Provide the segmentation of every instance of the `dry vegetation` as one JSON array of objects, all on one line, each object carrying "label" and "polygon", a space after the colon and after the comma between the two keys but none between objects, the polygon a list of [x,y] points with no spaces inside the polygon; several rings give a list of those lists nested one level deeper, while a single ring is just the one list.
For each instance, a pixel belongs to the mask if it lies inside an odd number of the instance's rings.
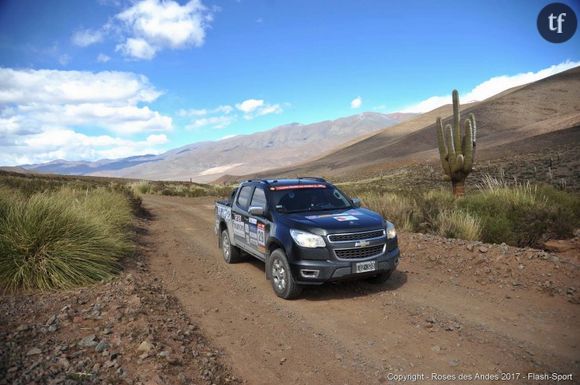
[{"label": "dry vegetation", "polygon": [[4,175],[0,181],[0,285],[4,290],[69,288],[110,279],[118,272],[120,258],[130,254],[133,248],[132,225],[134,214],[140,203],[124,185],[113,183],[108,184],[85,181],[73,181],[45,178]]},{"label": "dry vegetation", "polygon": [[70,288],[110,279],[118,272],[121,258],[131,254],[134,247],[134,233],[133,224],[134,216],[141,210],[139,194],[175,195],[192,197],[210,195],[224,195],[229,191],[229,187],[180,182],[155,182],[86,177],[28,175],[5,172],[0,173],[0,286],[5,290]]},{"label": "dry vegetation", "polygon": [[143,181],[134,182],[130,183],[129,186],[135,194],[149,194],[171,196],[197,197],[204,196],[225,196],[232,190],[233,186],[200,184],[191,182],[173,182],[151,181],[141,180]]},{"label": "dry vegetation", "polygon": [[544,242],[550,239],[572,238],[575,229],[580,226],[580,196],[576,193],[559,190],[549,185],[535,185],[486,176],[476,188],[464,197],[454,200],[448,189],[416,190],[372,191],[368,192],[346,185],[341,186],[348,192],[361,198],[365,206],[380,213],[393,222],[400,228],[407,231],[431,233],[451,238],[470,240],[479,240],[491,243],[504,243],[516,246],[532,246],[541,247]]}]

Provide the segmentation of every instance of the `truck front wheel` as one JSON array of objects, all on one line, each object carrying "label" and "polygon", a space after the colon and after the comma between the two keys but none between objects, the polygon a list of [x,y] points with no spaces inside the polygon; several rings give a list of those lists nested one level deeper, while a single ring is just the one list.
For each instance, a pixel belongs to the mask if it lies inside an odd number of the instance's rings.
[{"label": "truck front wheel", "polygon": [[230,264],[240,262],[242,258],[240,250],[236,247],[232,245],[229,236],[227,229],[221,232],[221,245],[224,259],[226,263]]},{"label": "truck front wheel", "polygon": [[280,249],[275,249],[270,256],[271,260],[269,264],[270,268],[270,275],[273,289],[277,296],[284,299],[293,299],[299,296],[302,291],[302,287],[297,284],[293,276],[284,251]]}]

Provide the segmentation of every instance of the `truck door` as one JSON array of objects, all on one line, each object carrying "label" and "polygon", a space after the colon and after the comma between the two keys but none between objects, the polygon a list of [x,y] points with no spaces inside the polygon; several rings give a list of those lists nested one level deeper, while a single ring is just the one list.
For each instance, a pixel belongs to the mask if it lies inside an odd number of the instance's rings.
[{"label": "truck door", "polygon": [[242,186],[236,200],[234,203],[232,213],[232,223],[235,245],[243,248],[244,249],[250,249],[249,229],[248,220],[248,214],[247,212],[254,187],[255,186],[249,185]]},{"label": "truck door", "polygon": [[[248,214],[249,245],[252,251],[259,257],[263,259],[266,253],[265,243],[270,226],[270,221],[263,216],[256,216]],[[256,186],[253,193],[249,207],[262,207],[265,211],[268,207],[265,193],[262,187]]]}]

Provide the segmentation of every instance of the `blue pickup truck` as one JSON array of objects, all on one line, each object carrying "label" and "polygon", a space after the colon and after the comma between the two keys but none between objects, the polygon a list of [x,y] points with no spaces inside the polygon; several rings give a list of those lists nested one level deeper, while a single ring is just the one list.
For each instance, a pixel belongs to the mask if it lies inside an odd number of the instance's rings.
[{"label": "blue pickup truck", "polygon": [[395,227],[376,212],[363,208],[359,199],[351,199],[336,187],[322,178],[306,178],[267,180],[247,180],[235,189],[228,200],[216,202],[215,209],[216,214],[215,231],[226,263],[240,262],[246,253],[266,263],[266,278],[271,280],[274,292],[281,298],[290,299],[299,296],[304,285],[315,285],[330,281],[352,278],[362,278],[374,283],[386,282],[397,267],[400,255]]}]

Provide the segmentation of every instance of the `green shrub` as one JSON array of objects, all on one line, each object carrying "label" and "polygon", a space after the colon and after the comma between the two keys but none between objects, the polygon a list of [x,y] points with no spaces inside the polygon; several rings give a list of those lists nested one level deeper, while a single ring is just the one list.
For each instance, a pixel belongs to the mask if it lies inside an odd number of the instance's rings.
[{"label": "green shrub", "polygon": [[372,190],[365,192],[357,191],[365,206],[380,213],[386,218],[394,222],[397,227],[403,230],[428,232],[444,236],[469,240],[480,240],[492,243],[505,243],[516,246],[541,246],[544,241],[551,238],[568,238],[572,236],[575,228],[580,227],[580,198],[578,194],[562,191],[550,186],[540,186],[484,176],[477,190],[459,199],[454,199],[448,190],[431,190],[423,193],[407,192],[389,192],[377,193]]},{"label": "green shrub", "polygon": [[154,181],[143,181],[127,183],[128,190],[132,191],[134,195],[138,196],[148,194],[171,196],[196,197],[209,196],[215,196],[224,197],[228,195],[235,186],[203,184],[190,182],[176,182]]},{"label": "green shrub", "polygon": [[119,268],[119,259],[131,251],[130,227],[132,215],[131,207],[124,194],[107,190],[103,188],[79,190],[64,188],[54,192],[37,193],[25,198],[15,198],[7,201],[3,192],[0,199],[3,213],[0,217],[0,285],[9,290],[20,288],[27,289],[40,289],[67,288],[91,283],[111,278]]},{"label": "green shrub", "polygon": [[449,191],[449,189],[439,189],[437,190],[430,190],[417,197],[417,203],[420,208],[421,214],[420,213],[421,218],[420,229],[424,231],[430,231],[438,233],[438,227],[437,229],[439,218],[441,213],[455,210],[455,201],[452,195]]},{"label": "green shrub", "polygon": [[385,218],[394,223],[399,228],[406,231],[413,231],[416,226],[416,216],[419,211],[414,200],[399,194],[391,193],[375,194],[377,193],[370,193],[368,194],[361,194],[360,197],[364,205],[370,209],[379,213]]},{"label": "green shrub", "polygon": [[437,230],[437,234],[449,238],[455,238],[467,240],[479,240],[481,235],[481,225],[479,219],[474,217],[468,213],[460,210],[446,210],[439,212],[434,224],[434,228]]},{"label": "green shrub", "polygon": [[563,238],[570,237],[579,221],[578,213],[579,199],[577,195],[560,191],[548,186],[533,186],[528,183],[522,184],[515,182],[511,183],[487,177],[479,188],[480,192],[468,195],[457,202],[458,206],[480,219],[482,227],[482,241],[497,243],[504,242],[518,246],[540,246],[542,241],[552,237]]},{"label": "green shrub", "polygon": [[151,183],[147,181],[141,181],[130,184],[130,187],[134,193],[139,194],[149,194],[151,191]]}]

